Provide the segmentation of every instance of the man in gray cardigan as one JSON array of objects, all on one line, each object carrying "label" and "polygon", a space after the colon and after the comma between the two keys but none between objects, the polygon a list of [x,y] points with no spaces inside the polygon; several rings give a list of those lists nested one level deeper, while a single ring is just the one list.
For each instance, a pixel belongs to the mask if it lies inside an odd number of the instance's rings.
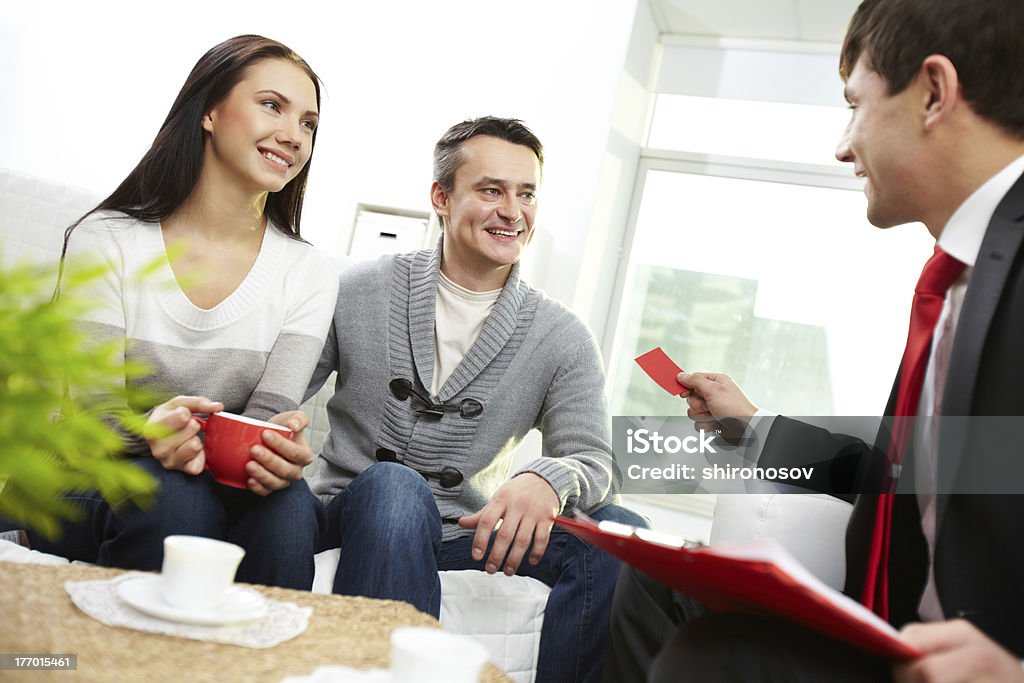
[{"label": "man in gray cardigan", "polygon": [[[601,358],[593,335],[573,313],[520,280],[518,261],[532,235],[543,158],[541,142],[519,121],[486,117],[454,125],[436,145],[431,199],[444,231],[437,248],[354,265],[342,274],[337,309],[325,348],[307,395],[315,393],[333,370],[338,372],[335,394],[327,405],[331,428],[320,455],[314,490],[325,501],[330,524],[321,546],[343,548],[333,592],[403,600],[437,617],[440,607],[439,569],[474,569],[535,577],[552,587],[541,637],[537,677],[541,681],[597,680],[600,675],[609,608],[619,562],[551,524],[557,514],[577,508],[598,519],[645,525],[643,518],[613,503],[618,482],[613,464]],[[514,450],[534,427],[543,433],[543,455],[508,478]]]}]

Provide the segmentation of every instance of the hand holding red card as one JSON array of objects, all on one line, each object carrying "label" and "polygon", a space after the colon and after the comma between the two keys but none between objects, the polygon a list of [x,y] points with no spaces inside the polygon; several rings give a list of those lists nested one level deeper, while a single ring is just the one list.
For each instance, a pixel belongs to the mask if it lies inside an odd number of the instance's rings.
[{"label": "hand holding red card", "polygon": [[684,371],[672,361],[661,347],[657,347],[635,358],[635,362],[660,386],[671,395],[678,396],[688,389],[677,381],[677,375]]}]

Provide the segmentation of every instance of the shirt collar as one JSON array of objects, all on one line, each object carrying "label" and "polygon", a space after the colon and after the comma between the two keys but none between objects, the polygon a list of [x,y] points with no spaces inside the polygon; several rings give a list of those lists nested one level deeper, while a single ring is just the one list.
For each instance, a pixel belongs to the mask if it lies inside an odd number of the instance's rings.
[{"label": "shirt collar", "polygon": [[944,251],[970,267],[974,267],[988,225],[999,203],[1017,180],[1024,172],[1024,154],[984,183],[967,198],[955,211],[940,234],[938,244]]},{"label": "shirt collar", "polygon": [[438,278],[439,287],[456,296],[464,300],[471,301],[496,301],[501,293],[502,288],[480,292],[471,290],[460,285],[449,278],[445,274],[439,270],[439,280]]}]

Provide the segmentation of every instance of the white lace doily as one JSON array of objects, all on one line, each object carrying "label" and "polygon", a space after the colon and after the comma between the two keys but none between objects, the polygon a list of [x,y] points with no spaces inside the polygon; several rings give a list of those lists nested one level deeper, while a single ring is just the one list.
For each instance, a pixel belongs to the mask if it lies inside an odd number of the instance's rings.
[{"label": "white lace doily", "polygon": [[117,587],[121,582],[138,578],[139,573],[129,573],[108,580],[70,581],[65,582],[65,588],[74,603],[82,612],[106,625],[193,639],[209,641],[260,649],[273,647],[294,637],[306,630],[312,611],[312,607],[300,607],[294,603],[268,600],[268,613],[263,617],[249,622],[220,626],[202,626],[169,621],[149,616],[132,608],[117,596]]}]

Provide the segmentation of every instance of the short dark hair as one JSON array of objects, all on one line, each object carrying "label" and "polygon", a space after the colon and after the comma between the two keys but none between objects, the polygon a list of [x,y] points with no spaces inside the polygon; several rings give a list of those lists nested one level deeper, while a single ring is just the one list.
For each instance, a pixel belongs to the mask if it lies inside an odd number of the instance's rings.
[{"label": "short dark hair", "polygon": [[885,79],[889,94],[901,93],[910,83],[926,57],[937,54],[947,57],[956,68],[964,97],[975,113],[1018,138],[1024,138],[1024,80],[1019,73],[1024,60],[1024,0],[864,0],[853,16],[841,50],[840,73],[844,81],[849,78],[859,59],[868,59],[866,65]]},{"label": "short dark hair", "polygon": [[521,120],[488,116],[467,120],[450,127],[436,144],[434,150],[433,179],[447,191],[453,190],[456,172],[463,162],[461,151],[463,143],[474,137],[483,135],[493,137],[515,144],[527,146],[534,152],[541,167],[543,166],[543,148],[539,139],[525,126]]}]

